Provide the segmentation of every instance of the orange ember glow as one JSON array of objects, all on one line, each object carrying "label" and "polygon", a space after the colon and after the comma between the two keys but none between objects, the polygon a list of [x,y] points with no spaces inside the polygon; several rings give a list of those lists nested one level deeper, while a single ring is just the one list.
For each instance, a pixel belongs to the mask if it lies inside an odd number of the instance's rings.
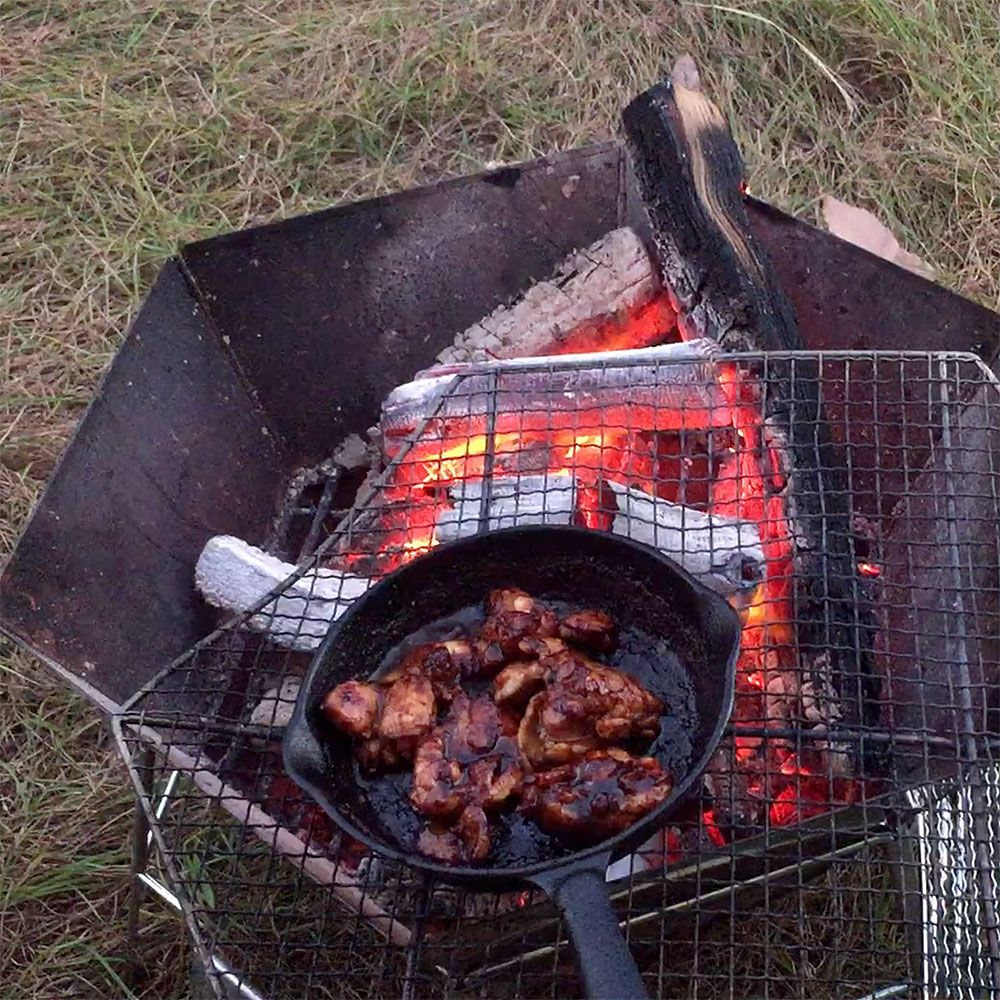
[{"label": "orange ember glow", "polygon": [[708,810],[702,814],[702,818],[707,834],[715,846],[720,847],[725,847],[727,843],[726,838],[715,823],[712,810]]},{"label": "orange ember glow", "polygon": [[[748,785],[772,825],[795,823],[857,797],[859,783],[811,774],[793,750],[773,762],[760,735],[740,735],[740,727],[755,729],[772,724],[765,716],[772,671],[794,671],[793,540],[782,502],[785,475],[780,456],[761,421],[759,387],[733,364],[721,364],[719,380],[728,404],[726,414],[667,414],[624,403],[613,411],[498,413],[490,456],[490,437],[482,423],[436,426],[408,450],[382,494],[387,501],[376,535],[374,572],[387,572],[437,545],[436,518],[453,504],[447,491],[466,480],[520,476],[572,476],[575,481],[574,523],[598,530],[609,530],[616,511],[608,482],[625,485],[710,512],[752,522],[759,529],[766,562],[765,578],[742,613],[743,631],[732,722],[736,763],[754,775]],[[590,353],[649,346],[678,338],[677,318],[665,294],[629,314],[577,330],[562,339],[555,353]],[[702,484],[690,489],[695,460],[678,442],[689,427],[714,436],[714,458],[697,466]],[[711,808],[702,812],[703,831],[717,848],[727,846],[727,836]],[[664,836],[664,862],[673,864],[684,856],[680,839],[672,831]],[[879,566],[863,562],[857,568],[866,577],[879,576]],[[788,721],[773,720],[779,729]]]},{"label": "orange ember glow", "polygon": [[551,354],[594,353],[648,347],[664,342],[676,327],[676,313],[669,303],[668,297],[662,294],[624,316],[607,319],[602,323],[579,328],[565,337]]}]

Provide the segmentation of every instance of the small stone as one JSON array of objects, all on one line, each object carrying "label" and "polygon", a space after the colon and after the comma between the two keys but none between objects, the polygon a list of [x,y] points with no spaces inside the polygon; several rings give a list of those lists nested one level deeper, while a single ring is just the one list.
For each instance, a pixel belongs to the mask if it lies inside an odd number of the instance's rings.
[{"label": "small stone", "polygon": [[261,700],[254,709],[249,720],[252,725],[284,728],[290,722],[301,685],[300,679],[296,677],[285,677],[278,688],[272,688],[265,692]]},{"label": "small stone", "polygon": [[809,699],[803,699],[802,706],[804,715],[807,721],[812,722],[821,722],[822,716],[817,701],[811,698]]},{"label": "small stone", "polygon": [[370,465],[370,457],[367,443],[357,434],[350,434],[334,452],[333,460],[337,465],[345,469],[353,469]]},{"label": "small stone", "polygon": [[783,696],[786,692],[786,686],[784,676],[779,673],[769,678],[766,686],[767,694],[775,696]]},{"label": "small stone", "polygon": [[765,700],[767,716],[769,722],[776,720],[787,720],[790,716],[790,707],[787,699],[782,696],[773,697],[769,694]]},{"label": "small stone", "polygon": [[561,192],[564,198],[569,199],[573,196],[579,185],[581,180],[581,175],[575,174],[569,176],[565,182],[561,187]]}]

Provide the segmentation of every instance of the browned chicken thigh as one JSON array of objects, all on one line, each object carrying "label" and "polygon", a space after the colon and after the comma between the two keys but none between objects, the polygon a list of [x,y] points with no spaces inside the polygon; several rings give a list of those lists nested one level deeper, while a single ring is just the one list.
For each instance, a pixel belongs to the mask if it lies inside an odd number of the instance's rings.
[{"label": "browned chicken thigh", "polygon": [[321,704],[321,710],[330,722],[349,735],[356,737],[367,738],[373,736],[381,714],[384,689],[377,685],[357,680],[349,680],[339,685],[326,695]]},{"label": "browned chicken thigh", "polygon": [[443,704],[448,704],[461,690],[460,679],[476,676],[480,668],[480,660],[471,642],[461,639],[455,639],[416,646],[405,655],[400,663],[381,679],[385,685],[407,675],[420,674],[429,678],[432,683],[436,699]]},{"label": "browned chicken thigh", "polygon": [[465,807],[453,825],[449,826],[439,823],[433,823],[422,831],[418,840],[417,849],[424,855],[449,864],[458,864],[484,859],[488,853],[491,844],[489,822],[483,809],[475,804]]},{"label": "browned chicken thigh", "polygon": [[438,708],[449,703],[461,692],[460,679],[477,674],[479,662],[471,642],[457,639],[417,646],[408,652],[399,664],[374,683],[355,680],[343,682],[326,695],[322,703],[322,711],[335,726],[359,741],[355,748],[358,759],[366,768],[393,767],[412,759],[418,739],[436,725]]},{"label": "browned chicken thigh", "polygon": [[389,740],[414,740],[428,732],[435,722],[437,709],[433,684],[428,677],[418,674],[405,675],[387,688],[383,702],[382,715],[379,725],[379,736]]},{"label": "browned chicken thigh", "polygon": [[[667,798],[673,781],[652,757],[634,757],[620,745],[656,737],[664,704],[632,677],[589,657],[613,652],[619,639],[615,623],[597,609],[574,612],[560,620],[552,610],[522,590],[506,587],[489,593],[486,618],[476,636],[413,646],[378,681],[347,680],[328,693],[320,707],[330,722],[352,739],[355,757],[369,771],[410,766],[414,775],[408,801],[424,822],[416,848],[425,856],[447,864],[467,864],[487,858],[491,848],[491,823],[503,807],[519,797],[519,808],[547,833],[581,843],[598,841],[623,830]],[[464,684],[493,678],[490,693],[469,694]]]},{"label": "browned chicken thigh", "polygon": [[624,830],[667,799],[672,789],[672,778],[654,758],[633,756],[619,748],[590,751],[577,761],[528,776],[523,784],[521,810],[533,818],[544,832],[573,841],[597,842]]},{"label": "browned chicken thigh", "polygon": [[517,721],[501,711],[489,695],[481,695],[471,698],[463,694],[455,699],[445,720],[420,741],[414,762],[414,782],[410,800],[414,808],[429,817],[445,819],[456,817],[467,805],[478,805],[487,811],[500,807],[519,786],[523,773],[516,742]]},{"label": "browned chicken thigh", "polygon": [[355,754],[362,766],[371,771],[384,767],[395,767],[412,760],[420,737],[429,732],[436,722],[437,707],[432,684],[428,678],[421,675],[414,674],[405,676],[384,688],[384,694],[381,701],[381,714],[375,734],[355,746]]},{"label": "browned chicken thigh", "polygon": [[628,675],[591,660],[557,640],[543,640],[538,662],[544,672],[545,688],[531,697],[519,727],[518,744],[527,761],[536,769],[566,763],[590,750],[613,743],[637,739],[651,740],[659,733],[659,717],[664,709],[663,703]]},{"label": "browned chicken thigh", "polygon": [[606,614],[597,610],[583,610],[569,615],[560,622],[558,632],[559,637],[581,648],[600,653],[611,653],[617,648],[618,630],[611,618]]},{"label": "browned chicken thigh", "polygon": [[511,588],[491,591],[487,604],[487,617],[482,627],[476,646],[486,671],[494,672],[500,667],[516,658],[520,641],[529,636],[556,636],[558,629],[558,621],[554,613],[537,600],[521,590]]},{"label": "browned chicken thigh", "polygon": [[498,705],[512,709],[523,709],[534,694],[544,686],[545,668],[536,660],[529,661],[516,661],[507,665],[495,677],[493,687],[494,697]]}]

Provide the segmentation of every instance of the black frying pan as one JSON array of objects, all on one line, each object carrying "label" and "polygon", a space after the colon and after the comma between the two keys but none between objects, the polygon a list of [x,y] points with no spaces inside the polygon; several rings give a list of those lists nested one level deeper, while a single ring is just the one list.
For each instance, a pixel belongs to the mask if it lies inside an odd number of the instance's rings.
[{"label": "black frying pan", "polygon": [[[285,770],[347,834],[383,855],[406,862],[442,880],[481,890],[509,890],[527,882],[544,890],[564,914],[589,996],[604,1000],[647,996],[607,895],[604,876],[608,864],[646,841],[665,821],[707,765],[727,722],[732,706],[741,621],[727,603],[657,551],[634,542],[587,529],[533,526],[486,533],[441,546],[389,575],[358,599],[325,638],[309,669],[284,738]],[[672,796],[625,832],[583,850],[552,840],[514,811],[501,817],[489,858],[476,867],[447,866],[415,852],[419,821],[407,801],[411,778],[408,774],[365,778],[357,771],[348,742],[326,722],[318,706],[326,693],[343,680],[371,675],[408,635],[484,601],[491,588],[514,585],[541,599],[574,609],[597,608],[610,614],[621,630],[620,650],[609,662],[635,676],[667,704],[660,735],[648,751],[675,775]]]}]

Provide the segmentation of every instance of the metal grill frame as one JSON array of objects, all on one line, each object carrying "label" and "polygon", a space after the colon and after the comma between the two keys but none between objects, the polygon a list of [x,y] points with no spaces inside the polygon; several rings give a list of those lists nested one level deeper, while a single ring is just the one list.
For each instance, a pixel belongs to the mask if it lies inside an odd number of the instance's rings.
[{"label": "metal grill frame", "polygon": [[[183,810],[188,797],[177,795],[177,781],[163,801],[172,803],[170,810],[161,808],[154,796],[157,780],[171,773],[171,761],[177,762],[176,750],[181,746],[193,746],[186,734],[258,737],[274,737],[273,733],[255,731],[242,724],[219,726],[219,722],[191,712],[163,713],[155,707],[156,697],[177,673],[203,652],[227,644],[244,645],[238,627],[270,603],[270,597],[264,599],[251,611],[219,629],[161,672],[154,680],[128,701],[114,721],[114,729],[139,794],[141,805],[166,868],[169,882],[183,909],[197,946],[206,960],[210,961],[215,950],[210,918],[190,890],[211,883],[199,875],[193,880],[184,876],[177,863],[178,853],[169,841],[165,822],[180,802]],[[949,900],[955,895],[939,876],[935,881],[929,843],[958,845],[956,853],[967,838],[953,819],[968,814],[963,797],[973,793],[961,783],[945,787],[940,793],[933,787],[907,790],[903,809],[897,794],[883,801],[861,803],[857,835],[851,844],[835,846],[826,859],[821,852],[808,859],[802,855],[798,832],[792,838],[800,847],[798,863],[790,866],[800,898],[806,889],[801,862],[831,860],[854,855],[883,844],[902,844],[903,850],[893,864],[903,875],[919,873],[919,890],[923,910],[919,938],[925,958],[922,973],[924,995],[929,996],[945,982],[969,992],[961,994],[972,996],[983,985],[982,976],[957,968],[954,949],[941,947],[948,936],[956,930],[933,920],[933,898],[938,901],[938,912],[944,912],[940,901]],[[939,449],[947,455],[951,447],[949,436],[955,432],[955,420],[961,421],[962,403],[948,394],[969,388],[970,383],[948,377],[949,367],[973,372],[989,396],[996,396],[1000,383],[975,356],[963,354],[931,354],[924,352],[835,352],[809,353],[803,352],[796,355],[725,355],[726,362],[767,365],[779,362],[804,365],[815,364],[821,374],[825,365],[846,364],[849,373],[852,364],[896,364],[900,367],[926,365],[930,374],[928,385],[937,384],[942,393],[940,401],[943,414]],[[962,885],[969,911],[985,916],[987,931],[993,930],[990,959],[985,966],[994,985],[1000,987],[997,964],[1000,959],[995,950],[995,910],[991,910],[991,892],[995,900],[996,835],[994,829],[992,841],[980,830],[975,837],[975,863],[980,880],[979,898],[968,901],[969,887]],[[996,776],[988,767],[996,754],[997,742],[991,735],[977,731],[974,720],[967,713],[966,751],[972,763],[986,761],[987,769],[973,768],[971,787],[980,803],[996,794]],[[408,988],[420,996],[418,968],[423,960],[418,947],[409,948],[402,979],[404,994]],[[333,547],[343,529],[339,529],[311,553],[303,553],[307,560],[280,590],[294,580],[299,579]],[[828,813],[812,824],[819,828],[828,823],[831,833],[852,830],[846,813]],[[628,880],[627,893],[630,912],[630,930],[661,917],[663,909],[631,915],[631,904],[634,891],[632,880]],[[735,858],[737,854],[753,854],[755,849],[766,854],[779,846],[769,833],[763,845],[751,846],[749,842],[741,842],[742,851],[733,851],[729,864],[731,871],[736,873]],[[536,960],[552,956],[552,969],[566,959],[558,937],[552,945],[536,948],[532,957]],[[407,452],[405,448],[388,466],[375,486],[376,490],[383,488],[406,459]],[[571,365],[605,367],[616,364],[613,356],[595,356],[590,360],[561,363]],[[964,674],[959,680],[959,695],[971,687],[967,652],[956,665]],[[516,963],[524,964],[524,956],[481,967],[481,973],[509,970]],[[926,734],[900,732],[889,735],[923,743],[933,748],[934,739],[926,739]],[[960,574],[961,555],[958,540],[952,537],[951,556],[955,573]],[[895,985],[882,986],[872,982],[872,996],[904,995],[885,991],[898,989]],[[905,878],[899,896],[902,903],[910,903],[914,891]],[[210,790],[217,803],[222,802],[224,809],[228,791],[223,787]],[[957,517],[953,498],[946,500],[947,518],[953,523]],[[768,883],[776,873],[768,870],[763,878],[765,898],[770,891]],[[729,914],[735,915],[737,894],[729,891]],[[903,917],[911,934],[917,923],[908,914]],[[696,865],[688,874],[698,882],[703,878]],[[236,795],[235,808],[237,812],[246,807],[243,799]],[[417,440],[426,430],[429,419],[412,436]],[[309,545],[318,538],[318,528],[308,533]],[[538,362],[538,368],[549,368],[561,362]],[[679,903],[675,910],[691,909],[691,903]],[[165,755],[162,763],[155,763],[156,750]],[[964,648],[967,636],[958,636],[959,647]],[[763,984],[765,994],[773,983],[765,978]],[[922,469],[903,469],[908,474],[918,475]],[[981,806],[976,806],[979,821],[985,816]],[[732,962],[730,957],[730,988],[734,978]],[[486,366],[482,371],[497,372],[496,366]],[[878,428],[876,424],[874,446],[878,448]],[[854,734],[856,738],[870,738],[872,734]],[[317,526],[326,512],[320,512],[316,521]],[[990,871],[990,846],[994,865]],[[147,756],[149,749],[154,749],[154,757]],[[196,753],[193,759],[197,765],[200,755]],[[968,713],[970,708],[963,703],[962,708]],[[779,990],[770,995],[786,995]],[[962,588],[959,584],[955,589],[961,595]],[[848,384],[843,387],[848,395],[850,388]],[[831,816],[841,816],[835,823]],[[965,921],[971,928],[971,917]],[[221,979],[215,987],[221,989]]]}]

